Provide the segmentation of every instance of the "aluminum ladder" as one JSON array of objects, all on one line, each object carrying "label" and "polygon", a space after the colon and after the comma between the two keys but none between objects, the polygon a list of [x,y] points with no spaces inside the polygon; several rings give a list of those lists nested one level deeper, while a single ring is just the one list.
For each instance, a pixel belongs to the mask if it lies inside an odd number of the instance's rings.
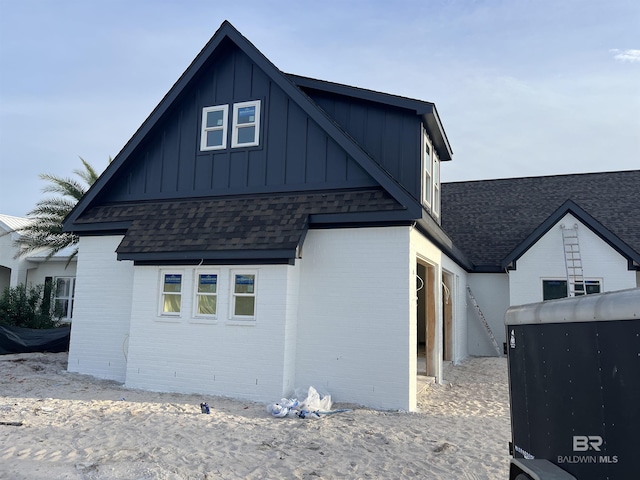
[{"label": "aluminum ladder", "polygon": [[495,349],[499,356],[503,356],[503,353],[497,342],[495,337],[492,332],[490,327],[472,292],[472,291],[468,284],[466,288],[469,297],[473,304],[475,308],[479,318]]},{"label": "aluminum ladder", "polygon": [[586,294],[582,263],[579,244],[578,233],[578,225],[574,223],[573,227],[569,228],[561,224],[567,280],[567,296],[572,297]]}]

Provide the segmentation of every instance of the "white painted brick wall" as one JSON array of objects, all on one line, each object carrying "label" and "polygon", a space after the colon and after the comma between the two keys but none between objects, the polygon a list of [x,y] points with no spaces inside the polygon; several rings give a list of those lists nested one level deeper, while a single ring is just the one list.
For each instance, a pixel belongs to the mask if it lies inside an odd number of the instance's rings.
[{"label": "white painted brick wall", "polygon": [[68,370],[103,378],[124,381],[126,366],[126,352],[132,296],[133,266],[131,262],[117,262],[115,250],[123,237],[117,236],[105,237],[82,237],[79,244],[79,252],[76,279],[76,290],[69,356]]},{"label": "white painted brick wall", "polygon": [[[507,275],[498,273],[488,274],[477,273],[468,275],[468,283],[501,351],[506,337],[504,322],[504,315],[509,305],[509,279]],[[497,356],[497,353],[489,336],[480,319],[472,302],[465,291],[467,307],[468,329],[468,349],[470,355],[479,356]]]},{"label": "white painted brick wall", "polygon": [[454,275],[454,281],[453,290],[451,293],[451,300],[453,303],[453,336],[454,340],[453,345],[453,355],[452,359],[454,363],[458,362],[465,358],[469,355],[467,338],[469,334],[467,308],[466,287],[468,280],[468,276],[467,272],[446,256],[442,255],[442,268],[448,272]]},{"label": "white painted brick wall", "polygon": [[562,220],[552,228],[530,249],[518,260],[516,265],[517,269],[509,273],[510,302],[512,306],[542,301],[542,279],[566,279],[566,273],[562,236],[560,223],[570,227],[577,223],[580,249],[585,278],[601,279],[603,291],[610,291],[633,288],[637,285],[636,272],[627,270],[627,261],[607,244],[568,213]]},{"label": "white painted brick wall", "polygon": [[298,330],[296,387],[314,386],[331,394],[334,401],[361,403],[378,408],[409,409],[415,401],[415,391],[411,400],[409,371],[410,361],[409,349],[412,327],[415,341],[415,323],[410,322],[410,283],[414,281],[410,273],[409,246],[409,227],[313,230],[306,237],[301,264],[300,299]]},{"label": "white painted brick wall", "polygon": [[[183,274],[182,315],[176,319],[159,316],[160,272],[166,269],[150,266],[136,267],[133,290],[136,301],[132,307],[128,363],[126,383],[128,387],[160,391],[176,391],[228,396],[266,402],[277,401],[293,388],[293,367],[292,358],[295,354],[295,315],[297,311],[297,267],[286,265],[262,265],[241,267],[201,267],[200,271],[215,271],[218,275],[217,320],[203,321],[192,317],[196,273],[194,266],[174,267],[169,269]],[[229,321],[232,275],[234,270],[257,271],[256,321]]]}]

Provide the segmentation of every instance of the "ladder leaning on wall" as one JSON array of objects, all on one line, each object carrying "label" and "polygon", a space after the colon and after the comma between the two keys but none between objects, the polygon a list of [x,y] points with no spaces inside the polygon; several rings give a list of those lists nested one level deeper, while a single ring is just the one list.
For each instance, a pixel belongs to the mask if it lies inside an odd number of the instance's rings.
[{"label": "ladder leaning on wall", "polygon": [[492,332],[490,327],[471,290],[468,284],[466,288],[469,297],[471,301],[474,306],[480,320],[484,327],[486,332],[499,356],[502,356],[503,353],[498,344],[495,337]]},{"label": "ladder leaning on wall", "polygon": [[565,261],[567,281],[567,296],[572,297],[579,295],[584,295],[586,292],[578,236],[578,225],[574,224],[572,228],[568,228],[563,224],[561,224]]}]

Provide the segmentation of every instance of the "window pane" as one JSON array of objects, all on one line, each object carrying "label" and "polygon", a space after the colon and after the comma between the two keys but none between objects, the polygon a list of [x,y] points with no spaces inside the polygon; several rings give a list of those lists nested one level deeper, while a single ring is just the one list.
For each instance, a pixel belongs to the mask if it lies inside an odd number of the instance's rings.
[{"label": "window pane", "polygon": [[250,296],[248,297],[235,297],[235,315],[240,316],[253,316],[254,314],[255,297]]},{"label": "window pane", "polygon": [[600,285],[598,281],[586,281],[586,293],[589,294],[593,294],[600,293]]},{"label": "window pane", "polygon": [[255,123],[255,113],[256,109],[255,105],[246,107],[238,108],[237,113],[237,123],[240,124]]},{"label": "window pane", "polygon": [[223,126],[223,110],[218,110],[216,111],[211,111],[207,113],[206,127],[209,128],[219,126]]},{"label": "window pane", "polygon": [[55,301],[55,315],[60,316],[58,317],[64,318],[68,317],[68,308],[69,304],[68,300],[60,299]]},{"label": "window pane", "polygon": [[168,313],[180,313],[180,302],[181,296],[173,294],[164,295],[164,303],[163,312]]},{"label": "window pane", "polygon": [[215,146],[221,146],[223,143],[223,130],[221,129],[219,130],[210,131],[206,132],[207,137],[207,141],[206,145],[210,147]]},{"label": "window pane", "polygon": [[69,296],[69,281],[66,279],[57,279],[56,286],[56,292],[55,296],[60,297],[65,297]]},{"label": "window pane", "polygon": [[199,279],[198,290],[199,293],[216,293],[217,287],[217,275],[203,274],[204,275],[199,275]]},{"label": "window pane", "polygon": [[255,142],[255,126],[249,127],[243,127],[238,129],[238,144],[251,143]]},{"label": "window pane", "polygon": [[215,315],[216,313],[217,297],[213,295],[208,295],[206,296],[199,296],[198,305],[198,314],[203,315]]},{"label": "window pane", "polygon": [[235,275],[235,293],[246,293],[253,294],[254,292],[255,275]]},{"label": "window pane", "polygon": [[164,276],[164,292],[181,292],[181,274],[168,274]]},{"label": "window pane", "polygon": [[567,297],[567,282],[564,280],[543,280],[543,300],[551,300],[556,299],[563,298]]}]

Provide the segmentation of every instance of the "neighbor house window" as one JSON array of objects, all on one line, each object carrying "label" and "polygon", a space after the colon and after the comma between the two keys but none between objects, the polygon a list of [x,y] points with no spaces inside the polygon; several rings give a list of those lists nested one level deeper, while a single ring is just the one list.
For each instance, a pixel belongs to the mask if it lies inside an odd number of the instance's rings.
[{"label": "neighbor house window", "polygon": [[182,283],[183,275],[180,273],[169,273],[163,272],[162,277],[161,313],[161,315],[179,315],[181,311],[182,295]]},{"label": "neighbor house window", "polygon": [[196,285],[195,316],[215,317],[217,313],[217,291],[218,277],[217,273],[198,273],[196,276],[197,287]]},{"label": "neighbor house window", "polygon": [[202,119],[201,146],[201,150],[214,150],[226,148],[228,117],[228,105],[221,105],[203,108]]},{"label": "neighbor house window", "polygon": [[238,272],[232,274],[232,296],[231,314],[233,318],[243,318],[250,319],[255,318],[256,302],[256,273],[251,272]]},{"label": "neighbor house window", "polygon": [[[550,300],[568,297],[567,280],[543,280],[543,300]],[[581,296],[585,294],[595,294],[601,292],[601,281],[590,279],[584,281],[584,284],[580,283],[576,283],[575,288],[575,292],[576,296]]]},{"label": "neighbor house window", "polygon": [[249,102],[234,103],[233,108],[232,137],[232,147],[254,146],[259,144],[260,110],[260,101],[251,101]]},{"label": "neighbor house window", "polygon": [[55,315],[64,321],[70,321],[72,317],[75,285],[75,277],[55,277],[54,306]]}]

